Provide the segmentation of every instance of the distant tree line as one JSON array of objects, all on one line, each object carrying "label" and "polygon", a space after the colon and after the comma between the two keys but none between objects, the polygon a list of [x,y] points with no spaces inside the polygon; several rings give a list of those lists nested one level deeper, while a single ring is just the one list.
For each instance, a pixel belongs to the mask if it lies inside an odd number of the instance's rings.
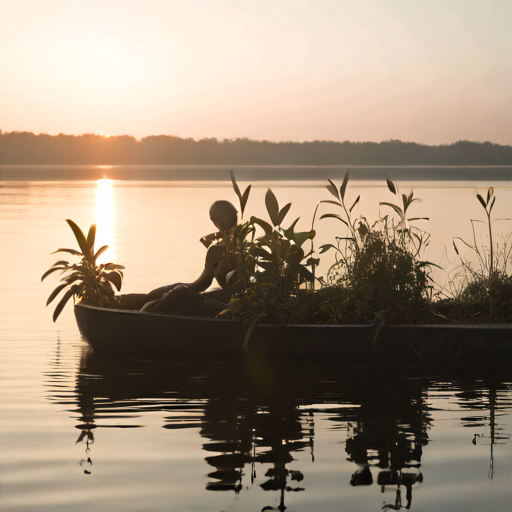
[{"label": "distant tree line", "polygon": [[195,139],[164,135],[145,137],[139,140],[127,135],[106,137],[94,134],[86,134],[78,136],[61,134],[55,136],[28,132],[0,132],[0,164],[136,165],[194,164],[259,165],[501,165],[512,165],[512,147],[485,142],[460,141],[452,144],[433,146],[397,140],[381,142],[336,142],[332,141],[286,142],[257,141],[244,138],[218,140],[214,138]]}]

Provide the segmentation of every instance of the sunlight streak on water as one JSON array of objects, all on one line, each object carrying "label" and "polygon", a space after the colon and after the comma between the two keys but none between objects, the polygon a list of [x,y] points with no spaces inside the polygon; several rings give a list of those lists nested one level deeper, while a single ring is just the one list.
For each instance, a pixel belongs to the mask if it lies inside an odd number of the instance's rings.
[{"label": "sunlight streak on water", "polygon": [[109,246],[108,250],[98,258],[98,263],[103,263],[111,261],[115,258],[115,254],[113,250],[114,246],[113,242],[114,238],[114,218],[113,193],[112,180],[108,179],[101,179],[96,182],[98,186],[97,191],[97,227],[96,242],[95,246],[96,250],[105,245]]}]

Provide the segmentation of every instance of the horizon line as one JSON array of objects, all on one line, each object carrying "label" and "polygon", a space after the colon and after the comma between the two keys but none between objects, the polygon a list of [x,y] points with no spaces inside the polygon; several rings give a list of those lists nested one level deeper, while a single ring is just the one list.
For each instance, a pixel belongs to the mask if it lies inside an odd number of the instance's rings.
[{"label": "horizon line", "polygon": [[342,144],[344,143],[357,144],[367,144],[365,143],[378,144],[396,142],[407,144],[413,144],[430,147],[443,146],[450,146],[462,142],[466,142],[478,144],[490,144],[502,147],[511,147],[512,144],[502,144],[493,142],[489,140],[481,141],[465,139],[459,139],[455,141],[436,144],[429,144],[421,142],[391,138],[379,141],[365,140],[351,140],[347,139],[343,140],[323,139],[301,140],[284,140],[252,139],[248,137],[222,138],[205,136],[201,138],[185,137],[178,134],[153,134],[147,135],[137,138],[137,136],[128,134],[106,134],[90,132],[85,132],[80,134],[59,132],[55,134],[44,132],[36,132],[25,130],[19,130],[5,131],[0,128],[0,136],[11,134],[21,134],[25,133],[37,136],[43,136],[56,137],[60,136],[79,137],[90,136],[107,138],[126,137],[132,138],[139,142],[147,138],[154,137],[166,137],[175,138],[183,140],[191,140],[195,142],[210,140],[215,140],[219,143],[223,143],[247,140],[254,142],[279,144],[290,143],[298,144],[318,142]]}]

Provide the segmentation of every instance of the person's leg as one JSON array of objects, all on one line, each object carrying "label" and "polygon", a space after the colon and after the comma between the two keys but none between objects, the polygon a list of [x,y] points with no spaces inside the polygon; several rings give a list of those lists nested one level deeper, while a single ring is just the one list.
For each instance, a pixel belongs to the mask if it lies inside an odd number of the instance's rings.
[{"label": "person's leg", "polygon": [[172,289],[172,288],[177,285],[166,285],[153,290],[148,293],[144,302],[144,304],[160,299],[163,295]]},{"label": "person's leg", "polygon": [[[183,308],[186,304],[190,292],[188,288],[184,286],[176,286],[178,287],[173,287],[169,290],[165,291],[160,297],[153,300],[148,300],[141,309],[141,311],[162,312],[174,312]],[[157,292],[167,287],[163,287],[154,291]],[[157,293],[154,294],[156,297]]]},{"label": "person's leg", "polygon": [[225,303],[227,305],[229,302],[233,293],[232,289],[226,289],[218,288],[202,293],[203,297],[209,298],[219,302]]},{"label": "person's leg", "polygon": [[141,311],[155,312],[160,313],[179,313],[183,314],[198,313],[216,310],[221,310],[225,308],[226,304],[205,295],[192,292],[185,286],[176,286],[166,293],[159,299],[147,303],[142,307]]},{"label": "person's leg", "polygon": [[181,283],[175,283],[175,284],[163,286],[153,290],[146,294],[144,293],[121,294],[117,296],[118,308],[120,309],[137,310],[141,310],[146,304],[160,300],[164,295],[175,287],[181,285]]},{"label": "person's leg", "polygon": [[130,294],[122,294],[117,296],[118,306],[119,309],[135,310],[139,310],[143,306],[146,301],[147,294],[143,293],[141,294],[135,293]]}]

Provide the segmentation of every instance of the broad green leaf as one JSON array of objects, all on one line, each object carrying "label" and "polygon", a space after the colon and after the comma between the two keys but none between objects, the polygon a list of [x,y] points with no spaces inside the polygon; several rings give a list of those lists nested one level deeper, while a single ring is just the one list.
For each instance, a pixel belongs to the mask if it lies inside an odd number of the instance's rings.
[{"label": "broad green leaf", "polygon": [[266,193],[265,200],[266,207],[271,220],[274,226],[278,226],[279,224],[278,219],[279,221],[279,207],[278,202],[273,192],[269,188]]},{"label": "broad green leaf", "polygon": [[295,231],[293,235],[293,240],[298,247],[301,247],[304,243],[309,237],[309,232],[299,232],[295,233]]},{"label": "broad green leaf", "polygon": [[250,220],[251,224],[256,224],[263,228],[265,232],[265,237],[270,237],[272,233],[273,229],[271,225],[265,221],[256,217],[252,216]]},{"label": "broad green leaf", "polygon": [[293,239],[294,228],[300,219],[300,217],[299,216],[290,226],[290,227],[282,231],[284,232],[285,237],[291,240]]},{"label": "broad green leaf", "polygon": [[288,212],[291,206],[291,203],[289,203],[283,207],[280,211],[278,217],[278,224],[276,225],[280,226]]},{"label": "broad green leaf", "polygon": [[491,198],[492,197],[494,192],[493,187],[489,187],[487,195],[487,203],[488,205]]},{"label": "broad green leaf", "polygon": [[99,249],[98,250],[94,256],[94,261],[96,261],[100,255],[104,253],[108,248],[109,247],[108,245],[104,245]]},{"label": "broad green leaf", "polygon": [[87,257],[88,255],[87,241],[81,229],[70,219],[66,219],[66,221],[71,228],[74,234],[80,248],[83,256]]},{"label": "broad green leaf", "polygon": [[240,203],[242,202],[242,196],[239,188],[235,179],[234,174],[232,170],[232,168],[230,168],[229,171],[233,187],[234,190],[239,199]]},{"label": "broad green leaf", "polygon": [[336,198],[340,201],[340,196],[336,185],[329,179],[328,178],[329,183],[330,184],[326,186],[327,190]]},{"label": "broad green leaf", "polygon": [[106,279],[114,285],[118,291],[120,291],[122,286],[122,278],[120,274],[116,271],[115,270],[113,271],[103,272],[99,275]]},{"label": "broad green leaf", "polygon": [[247,203],[251,188],[251,185],[248,185],[248,186],[244,192],[240,200],[241,211],[241,215],[243,218],[245,207]]},{"label": "broad green leaf", "polygon": [[348,227],[350,227],[347,221],[344,220],[340,215],[336,214],[325,214],[321,216],[320,219],[321,220],[325,218],[334,218],[340,221],[346,225]]},{"label": "broad green leaf", "polygon": [[320,247],[320,254],[322,254],[326,252],[332,248],[336,250],[336,247],[332,244],[325,244]]},{"label": "broad green leaf", "polygon": [[413,191],[412,189],[408,197],[407,203],[407,207],[409,207],[412,202],[414,201],[413,196]]},{"label": "broad green leaf", "polygon": [[417,218],[412,218],[406,219],[410,222],[412,221],[423,220],[427,220],[428,222],[429,218],[425,217],[419,218],[419,217]]},{"label": "broad green leaf", "polygon": [[340,188],[340,193],[341,199],[343,202],[345,195],[347,186],[349,179],[349,170],[347,170],[342,184]]},{"label": "broad green leaf", "polygon": [[83,255],[83,254],[73,249],[61,248],[50,254],[54,254],[60,252],[65,252],[73,255],[82,257]]},{"label": "broad green leaf", "polygon": [[46,271],[41,278],[41,282],[49,275],[54,272],[60,270],[64,270],[68,267],[60,266],[58,267],[53,267]]},{"label": "broad green leaf", "polygon": [[112,263],[108,263],[104,265],[105,270],[122,270],[126,268],[122,265]]},{"label": "broad green leaf", "polygon": [[342,206],[341,203],[335,201],[329,200],[324,200],[320,201],[320,204],[324,203],[333,204],[337,206]]},{"label": "broad green leaf", "polygon": [[84,274],[80,273],[77,272],[67,276],[63,279],[68,285],[73,283],[74,282],[79,281],[83,281],[84,276],[82,275]]},{"label": "broad green leaf", "polygon": [[386,181],[388,187],[391,192],[396,195],[397,193],[397,189],[393,181],[392,181],[388,178]]},{"label": "broad green leaf", "polygon": [[58,304],[54,312],[53,317],[53,321],[55,322],[62,311],[64,307],[70,298],[75,294],[76,289],[77,288],[73,287],[71,289],[67,291],[61,300]]},{"label": "broad green leaf", "polygon": [[88,250],[87,255],[92,257],[94,254],[94,246],[96,234],[96,225],[92,224],[89,230],[87,238],[87,244]]},{"label": "broad green leaf", "polygon": [[487,206],[487,205],[484,200],[482,196],[481,195],[477,193],[477,197],[480,202],[484,208],[485,210]]},{"label": "broad green leaf", "polygon": [[407,194],[402,194],[403,209],[404,213],[406,212],[408,205],[408,199],[406,195]]},{"label": "broad green leaf", "polygon": [[350,214],[354,208],[358,203],[360,199],[361,196],[359,195],[349,210]]},{"label": "broad green leaf", "polygon": [[392,203],[385,202],[381,202],[380,204],[381,206],[383,205],[388,206],[392,208],[397,212],[403,222],[404,218],[404,214],[401,208],[396,205]]},{"label": "broad green leaf", "polygon": [[58,261],[52,265],[52,267],[61,266],[68,266],[69,264],[69,262],[64,260],[60,260]]},{"label": "broad green leaf", "polygon": [[67,282],[58,286],[55,289],[50,295],[47,300],[46,306],[48,306],[62,290],[68,286]]},{"label": "broad green leaf", "polygon": [[317,266],[320,264],[320,260],[319,258],[315,258],[311,257],[306,261],[306,265],[309,266]]}]

